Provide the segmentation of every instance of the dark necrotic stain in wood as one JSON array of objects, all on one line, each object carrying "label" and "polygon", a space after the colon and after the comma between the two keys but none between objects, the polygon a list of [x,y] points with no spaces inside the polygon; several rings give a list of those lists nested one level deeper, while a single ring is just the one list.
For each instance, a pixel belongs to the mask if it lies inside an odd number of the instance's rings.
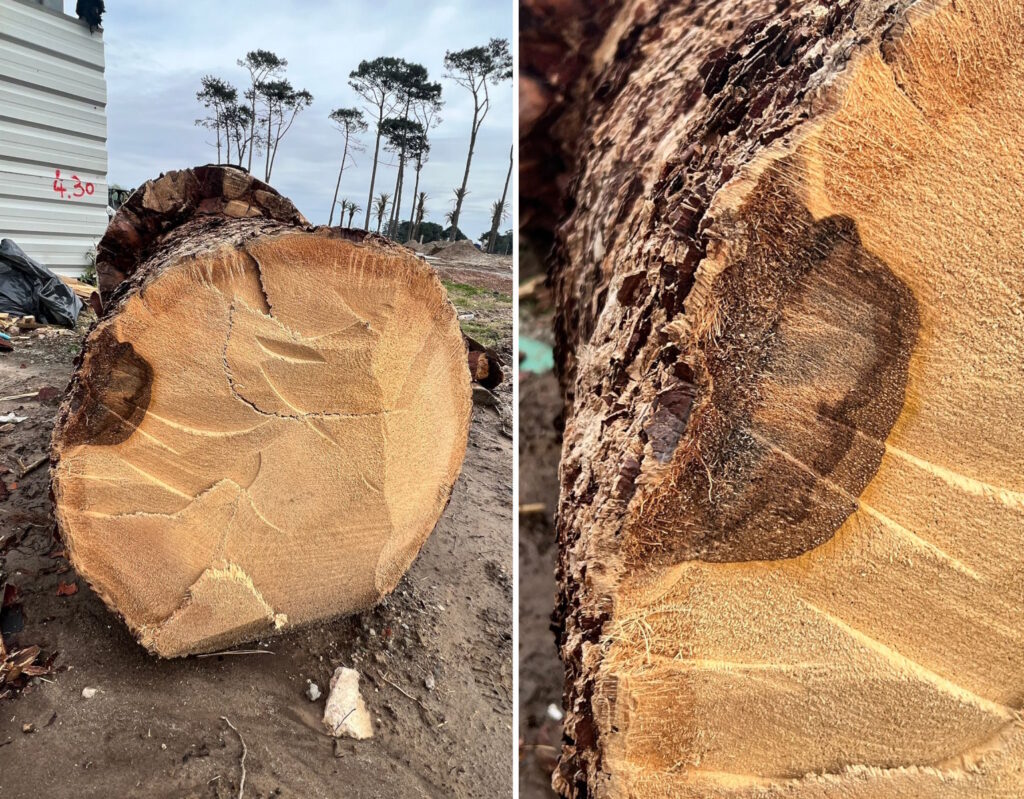
[{"label": "dark necrotic stain in wood", "polygon": [[[641,557],[728,562],[793,558],[825,543],[857,508],[858,498],[880,467],[886,440],[904,405],[909,363],[919,330],[918,306],[911,291],[884,262],[863,247],[854,221],[837,215],[816,222],[775,171],[767,173],[730,228],[741,254],[715,279],[714,292],[722,334],[701,345],[695,356],[711,386],[708,395],[694,400],[693,410],[678,397],[654,412],[658,423],[647,427],[654,456],[663,463],[671,447],[670,476],[645,497],[633,540]],[[678,429],[683,420],[689,422],[684,436]]]},{"label": "dark necrotic stain in wood", "polygon": [[136,352],[130,343],[118,341],[110,326],[102,329],[93,340],[86,342],[87,351],[81,371],[73,384],[68,414],[62,437],[66,446],[85,444],[100,446],[116,445],[128,439],[142,420],[150,403],[153,371],[149,363]]}]

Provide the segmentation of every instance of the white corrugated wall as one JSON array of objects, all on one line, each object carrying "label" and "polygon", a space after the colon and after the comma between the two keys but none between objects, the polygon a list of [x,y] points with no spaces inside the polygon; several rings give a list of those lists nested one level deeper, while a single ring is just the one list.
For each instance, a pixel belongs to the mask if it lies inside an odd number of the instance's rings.
[{"label": "white corrugated wall", "polygon": [[0,0],[0,238],[11,238],[30,256],[59,273],[77,276],[89,261],[89,255],[107,226],[106,83],[104,73],[104,51],[101,31],[91,33],[85,24],[74,18],[49,10],[33,0]]}]

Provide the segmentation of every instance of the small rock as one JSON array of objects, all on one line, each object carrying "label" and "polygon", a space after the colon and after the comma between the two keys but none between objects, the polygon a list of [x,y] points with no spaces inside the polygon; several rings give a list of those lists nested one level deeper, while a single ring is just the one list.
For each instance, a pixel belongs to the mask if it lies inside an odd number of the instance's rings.
[{"label": "small rock", "polygon": [[360,740],[373,737],[373,728],[371,719],[365,703],[359,692],[360,673],[352,669],[338,666],[330,682],[330,691],[324,712],[323,721],[329,732],[336,737],[348,737]]},{"label": "small rock", "polygon": [[98,689],[91,687],[85,687],[82,691],[82,697],[88,700],[92,699],[97,695]]},{"label": "small rock", "polygon": [[57,404],[63,393],[57,388],[52,386],[46,386],[38,390],[35,400],[50,404]]},{"label": "small rock", "polygon": [[25,734],[30,734],[36,731],[34,723],[27,722],[22,724],[22,732]]},{"label": "small rock", "polygon": [[306,695],[311,702],[317,701],[321,695],[321,691],[318,685],[311,680],[307,680]]},{"label": "small rock", "polygon": [[548,717],[555,721],[562,721],[563,717],[563,710],[557,705],[553,703],[547,707],[547,713]]},{"label": "small rock", "polygon": [[432,673],[428,673],[424,680],[424,684],[428,691],[433,691],[436,687],[436,681],[434,676]]},{"label": "small rock", "polygon": [[472,388],[472,398],[474,404],[486,407],[493,407],[498,405],[498,398],[488,389],[475,383]]}]

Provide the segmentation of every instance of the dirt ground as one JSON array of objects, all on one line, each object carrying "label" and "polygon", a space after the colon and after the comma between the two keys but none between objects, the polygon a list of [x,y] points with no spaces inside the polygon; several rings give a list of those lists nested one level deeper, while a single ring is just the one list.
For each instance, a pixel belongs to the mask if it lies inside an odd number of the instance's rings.
[{"label": "dirt ground", "polygon": [[[551,624],[556,589],[555,570],[557,559],[554,519],[558,496],[557,470],[561,444],[561,403],[557,380],[552,372],[541,374],[522,373],[519,386],[519,415],[520,505],[543,504],[543,512],[520,513],[519,544],[519,654],[520,706],[519,728],[520,744],[519,773],[520,799],[549,799],[555,795],[549,784],[561,741],[561,723],[548,709],[561,713],[563,673]],[[520,315],[520,330],[524,334],[551,344],[551,315],[546,292],[540,291],[540,303],[523,299]]]},{"label": "dirt ground", "polygon": [[421,254],[439,273],[444,280],[495,290],[511,296],[513,284],[512,270],[513,260],[511,256],[491,255],[478,251],[468,242],[461,241],[433,252],[433,247],[428,244],[426,252]]},{"label": "dirt ground", "polygon": [[[221,798],[238,797],[244,756],[244,797],[261,797],[501,797],[512,792],[511,567],[511,441],[501,431],[510,389],[500,389],[498,407],[476,407],[465,464],[445,514],[397,591],[374,610],[247,646],[265,653],[161,661],[147,654],[58,553],[45,465],[20,478],[20,470],[46,453],[55,405],[33,400],[0,401],[0,416],[13,411],[29,418],[0,433],[0,478],[12,491],[0,504],[0,580],[18,588],[20,608],[8,607],[2,620],[7,650],[38,644],[46,655],[56,653],[53,674],[32,680],[23,691],[0,703],[0,798],[59,797]],[[46,386],[65,387],[81,335],[39,332],[0,358],[0,396],[22,394]],[[332,671],[341,664],[362,673],[361,689],[376,724],[373,740],[335,742],[321,728],[324,698],[314,703],[304,696],[309,679],[325,691]],[[75,594],[58,596],[60,584],[78,585]],[[86,687],[98,689],[93,699],[82,697]]]}]

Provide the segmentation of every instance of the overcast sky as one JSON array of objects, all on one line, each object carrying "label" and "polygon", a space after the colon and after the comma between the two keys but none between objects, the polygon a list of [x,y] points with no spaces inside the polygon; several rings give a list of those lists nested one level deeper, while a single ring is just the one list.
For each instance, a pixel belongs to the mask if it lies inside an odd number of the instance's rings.
[{"label": "overcast sky", "polygon": [[[428,192],[427,220],[442,223],[464,168],[473,110],[470,92],[442,78],[444,52],[485,44],[491,37],[512,38],[513,9],[511,0],[375,0],[325,0],[178,0],[108,1],[104,24],[108,94],[109,182],[134,187],[166,170],[216,161],[212,134],[193,123],[204,111],[194,98],[203,74],[217,74],[243,89],[246,76],[234,62],[251,49],[269,49],[288,60],[287,76],[295,87],[309,89],[315,103],[301,114],[279,148],[271,183],[315,223],[326,223],[340,162],[342,138],[327,117],[333,108],[364,105],[348,84],[348,76],[361,60],[391,55],[426,65],[432,79],[443,83],[443,123],[430,134],[431,155],[423,170],[421,190]],[[511,80],[491,90],[492,106],[480,133],[459,228],[473,239],[489,228],[490,205],[501,196],[514,129]],[[356,154],[357,167],[345,170],[339,195],[366,207],[373,147],[372,130],[363,136],[367,152]],[[395,189],[396,166],[380,166],[374,194]],[[407,220],[412,194],[411,177],[403,199],[402,218]],[[74,0],[65,0],[68,12],[73,14]]]}]

